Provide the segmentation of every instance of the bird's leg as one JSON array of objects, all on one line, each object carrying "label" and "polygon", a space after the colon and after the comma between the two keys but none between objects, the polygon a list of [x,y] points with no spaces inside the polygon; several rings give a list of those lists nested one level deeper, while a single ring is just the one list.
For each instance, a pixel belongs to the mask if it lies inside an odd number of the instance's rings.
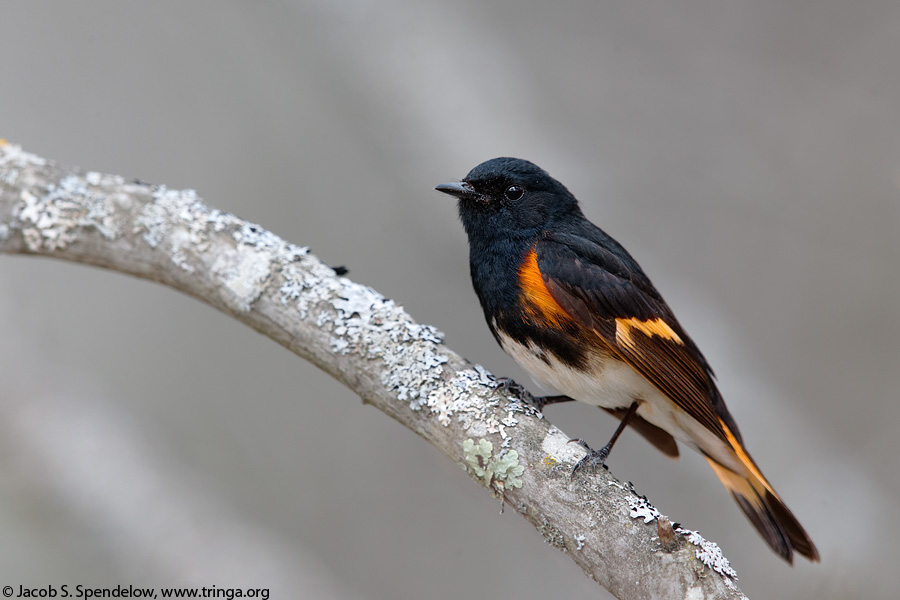
[{"label": "bird's leg", "polygon": [[580,460],[576,463],[571,472],[570,478],[582,467],[586,465],[592,467],[601,466],[606,467],[605,462],[608,457],[613,446],[636,412],[640,402],[634,401],[626,412],[615,432],[607,444],[598,451],[592,449],[581,439],[575,438],[568,441],[571,442],[577,442],[587,450],[587,454]]}]

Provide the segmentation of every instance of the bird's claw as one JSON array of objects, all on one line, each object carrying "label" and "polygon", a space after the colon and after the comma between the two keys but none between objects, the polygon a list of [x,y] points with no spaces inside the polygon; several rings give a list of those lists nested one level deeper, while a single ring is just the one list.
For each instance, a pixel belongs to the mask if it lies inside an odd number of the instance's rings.
[{"label": "bird's claw", "polygon": [[594,469],[600,466],[608,470],[605,462],[609,455],[610,449],[608,445],[598,450],[591,449],[583,439],[575,438],[568,440],[569,443],[576,442],[586,450],[586,454],[575,464],[570,473],[570,480],[580,468],[586,467]]},{"label": "bird's claw", "polygon": [[511,378],[505,377],[501,377],[497,379],[499,389],[512,394],[520,398],[526,402],[532,405],[541,413],[544,403],[541,398],[536,398],[526,389]]}]

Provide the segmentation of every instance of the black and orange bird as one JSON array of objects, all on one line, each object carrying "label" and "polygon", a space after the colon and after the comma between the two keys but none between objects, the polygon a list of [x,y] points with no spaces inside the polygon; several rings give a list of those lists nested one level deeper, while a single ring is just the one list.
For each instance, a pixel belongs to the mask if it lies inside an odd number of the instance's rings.
[{"label": "black and orange bird", "polygon": [[469,240],[471,278],[490,330],[504,350],[537,381],[563,395],[536,399],[539,405],[573,399],[602,408],[622,420],[611,440],[601,451],[590,451],[578,466],[603,464],[620,433],[628,424],[667,456],[678,457],[677,441],[700,452],[769,546],[789,563],[795,552],[817,562],[820,554],[804,529],[774,490],[747,451],[741,435],[716,386],[712,369],[639,265],[620,244],[585,218],[575,197],[563,185],[534,164],[516,158],[496,158],[474,167],[462,181],[440,184],[435,189],[458,198],[458,211]]}]

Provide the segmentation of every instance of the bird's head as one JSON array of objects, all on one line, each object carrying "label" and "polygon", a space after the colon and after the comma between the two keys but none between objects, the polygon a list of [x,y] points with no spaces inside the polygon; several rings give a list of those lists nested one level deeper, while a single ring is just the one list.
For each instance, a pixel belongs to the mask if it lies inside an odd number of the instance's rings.
[{"label": "bird's head", "polygon": [[485,240],[501,238],[533,237],[554,221],[568,216],[581,214],[576,199],[563,185],[533,163],[522,159],[503,157],[489,160],[473,168],[462,181],[440,184],[435,189],[458,198],[459,214],[471,242],[475,239]]}]

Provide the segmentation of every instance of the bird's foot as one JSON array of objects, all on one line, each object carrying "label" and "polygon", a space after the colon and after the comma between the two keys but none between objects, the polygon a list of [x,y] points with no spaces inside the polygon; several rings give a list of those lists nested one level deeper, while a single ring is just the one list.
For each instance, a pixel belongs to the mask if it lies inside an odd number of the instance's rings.
[{"label": "bird's foot", "polygon": [[529,400],[532,396],[526,389],[511,378],[507,377],[496,377],[497,388],[521,397]]},{"label": "bird's foot", "polygon": [[533,396],[527,389],[510,378],[502,377],[497,379],[498,384],[498,388],[518,396],[536,408],[539,412],[543,412],[544,407],[549,404],[574,401],[575,400],[565,395],[543,396]]},{"label": "bird's foot", "polygon": [[511,378],[505,377],[501,377],[497,379],[499,389],[515,396],[536,407],[538,411],[541,411],[543,407],[543,403],[540,402],[540,398],[536,398],[526,389]]},{"label": "bird's foot", "polygon": [[594,450],[589,447],[583,439],[574,438],[569,440],[569,443],[576,442],[587,451],[586,455],[579,460],[574,466],[570,474],[570,478],[574,477],[577,471],[584,467],[595,469],[600,466],[608,470],[605,462],[609,455],[611,449],[609,444],[598,450]]}]

